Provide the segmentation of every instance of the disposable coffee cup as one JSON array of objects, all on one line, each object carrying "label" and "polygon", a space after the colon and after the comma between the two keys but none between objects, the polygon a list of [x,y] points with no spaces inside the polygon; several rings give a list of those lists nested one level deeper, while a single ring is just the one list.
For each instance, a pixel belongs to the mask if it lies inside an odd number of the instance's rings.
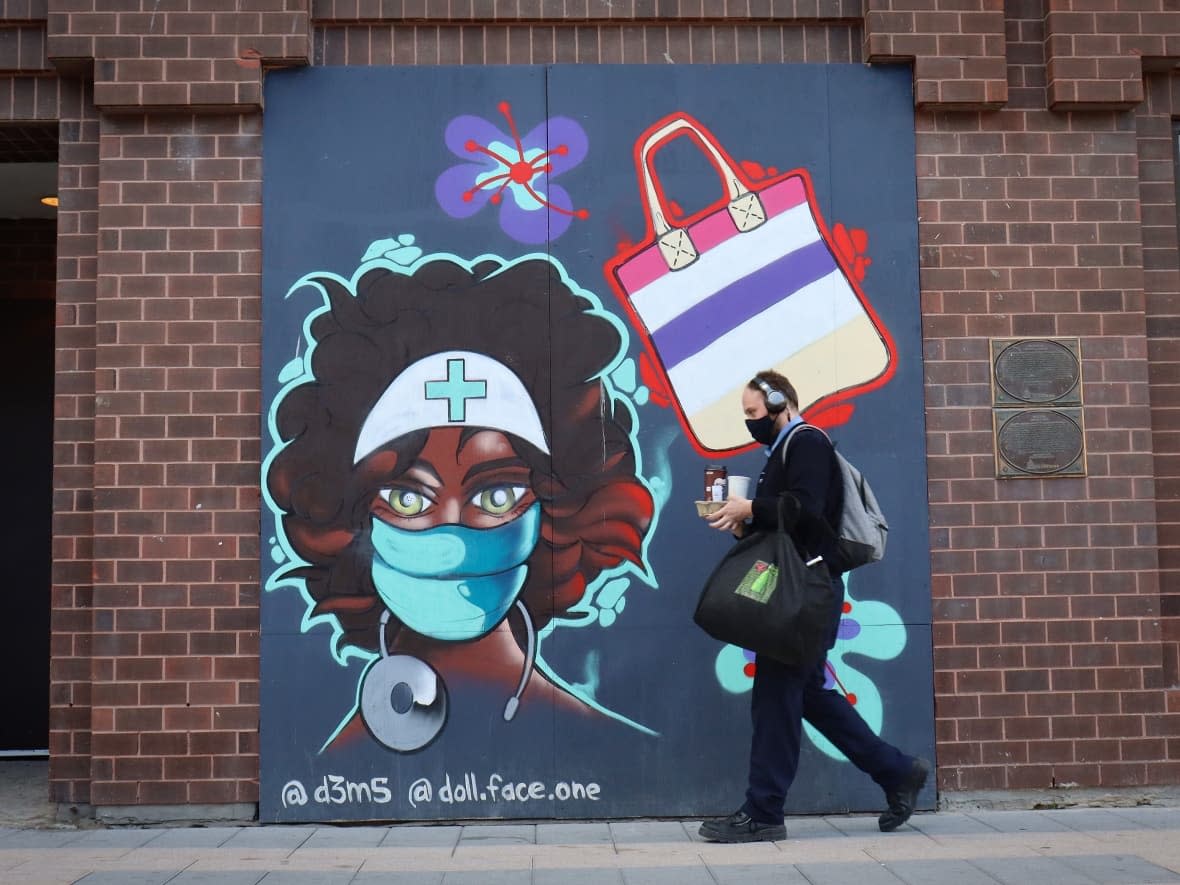
[{"label": "disposable coffee cup", "polygon": [[730,475],[728,478],[728,493],[730,497],[749,498],[749,493],[750,477],[738,475]]}]

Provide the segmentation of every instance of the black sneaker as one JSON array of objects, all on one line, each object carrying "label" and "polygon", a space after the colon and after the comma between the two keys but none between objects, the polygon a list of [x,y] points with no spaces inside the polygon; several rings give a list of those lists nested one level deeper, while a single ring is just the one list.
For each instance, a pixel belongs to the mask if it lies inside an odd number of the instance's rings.
[{"label": "black sneaker", "polygon": [[786,829],[784,824],[772,824],[755,821],[742,809],[727,817],[707,820],[702,823],[699,830],[699,835],[706,840],[727,843],[738,843],[762,841],[777,841],[786,839]]},{"label": "black sneaker", "polygon": [[930,770],[930,763],[920,758],[916,758],[912,761],[910,771],[905,780],[892,791],[886,792],[888,810],[879,816],[879,829],[883,832],[891,832],[906,822],[914,812],[918,794],[926,783]]}]

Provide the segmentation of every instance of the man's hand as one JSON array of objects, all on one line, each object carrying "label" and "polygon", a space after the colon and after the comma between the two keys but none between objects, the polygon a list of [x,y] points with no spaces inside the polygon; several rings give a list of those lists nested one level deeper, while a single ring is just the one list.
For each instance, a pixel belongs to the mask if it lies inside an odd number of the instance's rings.
[{"label": "man's hand", "polygon": [[753,518],[752,503],[749,499],[739,497],[729,497],[720,509],[705,517],[710,527],[723,531],[730,532],[740,537],[744,532],[746,522]]}]

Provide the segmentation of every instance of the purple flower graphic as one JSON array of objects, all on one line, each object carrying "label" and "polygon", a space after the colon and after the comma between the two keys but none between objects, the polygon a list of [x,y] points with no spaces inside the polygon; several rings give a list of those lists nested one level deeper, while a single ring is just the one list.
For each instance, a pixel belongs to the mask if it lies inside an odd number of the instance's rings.
[{"label": "purple flower graphic", "polygon": [[569,192],[550,180],[580,163],[588,151],[588,139],[580,124],[566,117],[551,117],[520,137],[508,101],[497,106],[506,119],[511,135],[504,135],[495,125],[480,117],[465,114],[452,120],[445,130],[445,142],[452,153],[466,161],[444,171],[435,182],[435,194],[441,208],[454,219],[471,217],[488,203],[500,206],[499,222],[505,233],[520,243],[538,244],[558,238],[569,226],[573,217],[588,218],[586,209],[574,209]]}]

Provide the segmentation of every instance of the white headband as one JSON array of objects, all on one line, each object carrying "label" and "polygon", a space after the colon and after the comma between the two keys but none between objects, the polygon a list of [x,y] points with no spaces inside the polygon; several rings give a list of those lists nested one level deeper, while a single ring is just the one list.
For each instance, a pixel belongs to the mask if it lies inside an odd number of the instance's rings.
[{"label": "white headband", "polygon": [[548,454],[549,450],[535,404],[519,377],[502,363],[485,355],[467,351],[449,351],[431,355],[416,362],[400,373],[381,395],[362,425],[354,453],[354,465],[382,446],[412,431],[449,426],[485,427],[516,435]]}]

